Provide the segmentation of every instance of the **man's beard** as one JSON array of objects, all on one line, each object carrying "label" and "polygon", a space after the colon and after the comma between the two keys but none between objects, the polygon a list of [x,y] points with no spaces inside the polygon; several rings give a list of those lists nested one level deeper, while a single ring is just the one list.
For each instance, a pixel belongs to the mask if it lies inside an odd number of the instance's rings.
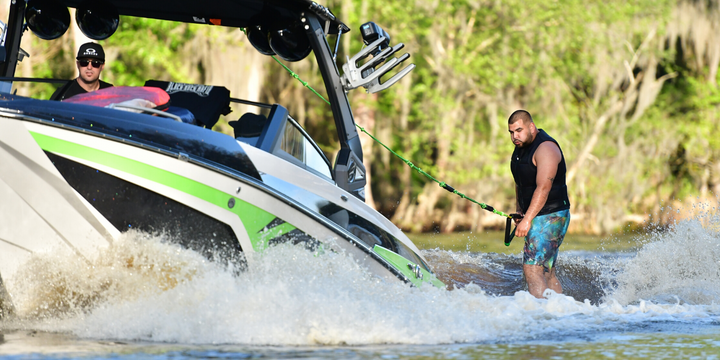
[{"label": "man's beard", "polygon": [[515,144],[514,142],[514,145],[518,148],[523,148],[527,146],[533,142],[531,141],[527,142],[520,142],[519,144]]}]

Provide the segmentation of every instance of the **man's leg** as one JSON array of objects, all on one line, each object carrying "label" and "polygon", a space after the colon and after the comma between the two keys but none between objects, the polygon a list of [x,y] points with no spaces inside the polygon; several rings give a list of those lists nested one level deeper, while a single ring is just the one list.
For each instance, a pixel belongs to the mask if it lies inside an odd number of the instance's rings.
[{"label": "man's leg", "polygon": [[549,270],[549,271],[544,273],[547,288],[549,288],[556,292],[557,293],[561,295],[563,290],[561,285],[555,274],[555,269],[554,267]]},{"label": "man's leg", "polygon": [[565,210],[550,214],[538,216],[533,220],[530,230],[526,239],[523,251],[523,270],[528,286],[528,291],[534,296],[541,299],[545,290],[549,288],[558,293],[562,293],[562,287],[555,274],[555,268],[554,264],[557,258],[559,248],[564,238],[569,222],[569,210]]},{"label": "man's leg", "polygon": [[523,264],[523,270],[530,294],[538,298],[543,298],[543,293],[548,287],[546,278],[544,274],[544,270],[542,265],[533,265]]}]

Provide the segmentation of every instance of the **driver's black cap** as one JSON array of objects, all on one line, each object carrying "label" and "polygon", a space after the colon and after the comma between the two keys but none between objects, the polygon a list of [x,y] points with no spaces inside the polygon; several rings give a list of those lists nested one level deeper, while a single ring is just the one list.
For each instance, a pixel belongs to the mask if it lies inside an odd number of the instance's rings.
[{"label": "driver's black cap", "polygon": [[76,59],[85,58],[97,59],[105,61],[105,55],[102,46],[96,43],[89,42],[84,44],[80,46]]}]

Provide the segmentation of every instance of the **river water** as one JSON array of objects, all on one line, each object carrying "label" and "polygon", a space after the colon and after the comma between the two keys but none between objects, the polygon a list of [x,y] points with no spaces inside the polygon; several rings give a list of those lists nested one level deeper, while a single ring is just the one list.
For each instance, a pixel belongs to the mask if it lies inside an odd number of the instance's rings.
[{"label": "river water", "polygon": [[646,233],[638,249],[628,253],[562,251],[556,268],[566,294],[548,294],[548,299],[536,300],[525,291],[521,275],[521,256],[463,251],[422,250],[440,279],[449,285],[449,290],[428,287],[416,288],[375,278],[344,253],[314,253],[288,245],[277,246],[252,259],[253,266],[242,272],[210,262],[196,254],[139,233],[130,233],[88,265],[63,252],[35,256],[6,287],[13,295],[16,317],[0,322],[0,356],[43,358],[261,358],[338,358],[361,359],[388,358],[458,359],[639,358],[668,359],[685,358],[720,359],[720,238],[715,217],[697,217],[663,230]]}]

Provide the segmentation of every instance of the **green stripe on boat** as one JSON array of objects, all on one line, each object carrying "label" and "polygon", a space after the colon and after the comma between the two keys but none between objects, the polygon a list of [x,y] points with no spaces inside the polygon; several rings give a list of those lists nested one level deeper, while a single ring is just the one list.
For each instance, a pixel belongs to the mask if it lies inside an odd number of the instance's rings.
[{"label": "green stripe on boat", "polygon": [[[261,251],[267,248],[268,241],[278,236],[296,229],[293,225],[286,223],[268,230],[264,230],[267,224],[274,220],[276,216],[247,202],[199,182],[147,164],[93,148],[34,132],[30,132],[35,140],[43,150],[58,154],[70,156],[99,164],[167,186],[195,197],[236,214],[241,220],[247,232],[255,251]],[[227,204],[232,197],[235,201],[235,206],[230,209]]]},{"label": "green stripe on boat", "polygon": [[439,288],[443,289],[447,286],[443,282],[439,280],[432,274],[424,269],[420,268],[422,274],[422,278],[417,278],[414,272],[408,265],[410,265],[414,268],[416,264],[400,255],[390,250],[376,244],[373,248],[374,252],[389,262],[407,277],[415,286],[420,287],[423,282],[429,282],[433,285]]}]

